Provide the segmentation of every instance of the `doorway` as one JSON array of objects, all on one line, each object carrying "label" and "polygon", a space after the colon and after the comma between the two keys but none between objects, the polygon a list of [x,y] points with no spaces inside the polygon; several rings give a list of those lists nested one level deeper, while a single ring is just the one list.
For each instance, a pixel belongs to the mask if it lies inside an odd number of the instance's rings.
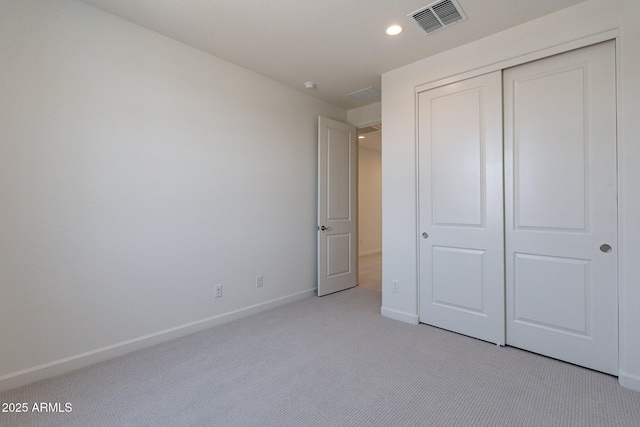
[{"label": "doorway", "polygon": [[382,179],[381,156],[381,123],[378,123],[358,128],[358,257],[358,285],[377,292],[382,292]]}]

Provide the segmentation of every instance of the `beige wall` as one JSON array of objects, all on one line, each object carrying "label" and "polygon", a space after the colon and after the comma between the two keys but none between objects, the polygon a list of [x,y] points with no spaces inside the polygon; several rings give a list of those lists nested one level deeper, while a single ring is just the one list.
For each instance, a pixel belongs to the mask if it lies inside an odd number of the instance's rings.
[{"label": "beige wall", "polygon": [[366,255],[380,252],[382,248],[382,189],[381,166],[381,152],[376,150],[365,148],[361,146],[359,150],[358,209],[358,223],[359,255]]}]

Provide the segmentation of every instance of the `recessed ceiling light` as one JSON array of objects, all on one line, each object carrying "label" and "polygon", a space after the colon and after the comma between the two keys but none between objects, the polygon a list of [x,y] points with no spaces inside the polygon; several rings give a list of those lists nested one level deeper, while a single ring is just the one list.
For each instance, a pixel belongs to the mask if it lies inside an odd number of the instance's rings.
[{"label": "recessed ceiling light", "polygon": [[304,85],[305,88],[308,89],[312,89],[316,88],[316,84],[313,82],[305,82]]},{"label": "recessed ceiling light", "polygon": [[386,30],[386,34],[389,35],[394,36],[400,34],[403,30],[402,26],[398,25],[390,25]]},{"label": "recessed ceiling light", "polygon": [[359,135],[358,137],[359,139],[363,139],[366,137],[363,135]]}]

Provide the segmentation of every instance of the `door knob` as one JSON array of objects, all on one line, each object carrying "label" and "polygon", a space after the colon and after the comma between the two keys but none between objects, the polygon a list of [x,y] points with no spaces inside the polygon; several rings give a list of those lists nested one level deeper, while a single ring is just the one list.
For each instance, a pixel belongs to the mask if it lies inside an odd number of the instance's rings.
[{"label": "door knob", "polygon": [[422,235],[423,238],[426,239],[429,237],[429,236],[427,232],[423,232]]},{"label": "door knob", "polygon": [[324,226],[319,227],[319,229],[323,231],[330,230],[331,228],[332,227],[327,227],[323,225]]},{"label": "door knob", "polygon": [[604,253],[608,253],[611,252],[612,248],[609,244],[604,244],[600,246],[600,250]]}]

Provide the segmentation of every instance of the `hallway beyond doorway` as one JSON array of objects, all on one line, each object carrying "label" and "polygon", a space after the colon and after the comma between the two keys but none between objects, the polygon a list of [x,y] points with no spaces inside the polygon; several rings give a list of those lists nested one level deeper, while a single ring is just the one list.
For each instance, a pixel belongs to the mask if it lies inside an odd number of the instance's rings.
[{"label": "hallway beyond doorway", "polygon": [[382,292],[382,253],[380,252],[374,254],[359,256],[359,278],[358,283],[361,287],[378,292]]}]

